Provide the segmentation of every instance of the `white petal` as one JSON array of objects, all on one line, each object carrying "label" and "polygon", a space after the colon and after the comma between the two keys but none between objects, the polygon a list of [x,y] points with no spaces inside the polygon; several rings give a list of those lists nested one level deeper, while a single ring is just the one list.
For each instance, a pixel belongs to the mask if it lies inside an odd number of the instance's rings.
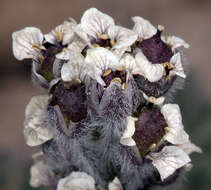
[{"label": "white petal", "polygon": [[57,54],[56,53],[56,58],[59,59],[65,60],[69,60],[71,56],[71,54],[75,53],[77,54],[81,54],[81,53],[83,50],[87,45],[86,43],[82,41],[79,37],[75,36],[73,39],[73,41],[69,44],[67,48],[63,48],[62,52],[61,52]]},{"label": "white petal", "polygon": [[98,37],[98,34],[105,34],[109,31],[108,30],[109,27],[114,25],[114,21],[113,18],[108,15],[105,14],[99,11],[95,8],[90,8],[84,13],[81,19],[81,24],[82,30],[88,34],[88,35],[93,37],[96,38]]},{"label": "white petal", "polygon": [[126,49],[130,46],[135,42],[137,38],[137,34],[133,31],[123,27],[119,26],[111,26],[113,27],[109,27],[108,34],[110,38],[110,39],[115,40],[115,44],[113,48],[114,49]]},{"label": "white petal", "polygon": [[100,47],[96,48],[87,50],[87,55],[85,59],[85,64],[87,64],[90,68],[88,72],[88,73],[92,78],[97,80],[101,85],[105,85],[104,81],[102,80],[101,76],[106,69],[114,69],[114,70],[119,66],[119,62],[117,56],[115,55],[110,51],[104,48]]},{"label": "white petal", "polygon": [[181,57],[180,53],[177,53],[171,58],[170,63],[172,63],[174,66],[173,70],[170,71],[170,75],[177,75],[183,78],[186,78],[186,74],[184,72],[182,64]]},{"label": "white petal", "polygon": [[126,81],[128,81],[130,74],[135,74],[139,72],[139,68],[137,68],[136,62],[134,57],[128,54],[124,54],[124,55],[121,59],[119,65],[119,67],[125,68],[127,72],[127,76]]},{"label": "white petal", "polygon": [[71,82],[72,80],[79,79],[84,80],[85,75],[86,77],[87,70],[87,66],[84,61],[84,57],[80,54],[73,53],[70,55],[70,59],[68,63],[66,63],[62,66],[61,73],[61,77],[63,81],[67,82]]},{"label": "white petal", "polygon": [[164,180],[171,175],[178,169],[184,166],[190,162],[191,161],[188,155],[181,149],[175,146],[166,146],[160,151],[162,152],[155,153],[151,152],[148,156],[152,161],[153,164],[157,169],[160,175],[162,181]]},{"label": "white petal", "polygon": [[16,59],[21,60],[29,58],[33,59],[37,59],[39,57],[40,51],[41,49],[45,49],[44,48],[42,45],[43,40],[43,36],[42,32],[38,29],[34,27],[27,27],[23,29],[13,33],[12,35],[13,43],[13,53],[16,58]]},{"label": "white petal", "polygon": [[95,182],[93,178],[89,175],[83,172],[72,172],[70,175],[64,178],[59,180],[57,187],[57,190],[95,190]]},{"label": "white petal", "polygon": [[186,154],[190,154],[194,152],[201,153],[202,153],[202,152],[201,148],[197,146],[189,141],[188,142],[180,145],[178,146],[186,152]]},{"label": "white petal", "polygon": [[142,52],[138,52],[140,53],[137,53],[135,58],[136,60],[137,68],[139,68],[139,73],[136,73],[142,75],[151,82],[156,82],[160,80],[164,74],[165,72],[165,70],[162,64],[153,64],[147,60],[147,59]]},{"label": "white petal", "polygon": [[149,21],[144,19],[144,18],[136,16],[137,17],[133,17],[132,19],[135,24],[133,29],[138,35],[138,36],[141,40],[150,38],[151,37],[156,34],[157,30]]},{"label": "white petal", "polygon": [[26,144],[30,146],[36,146],[40,145],[49,140],[53,137],[53,133],[51,129],[50,128],[50,124],[48,120],[47,111],[47,106],[49,98],[49,96],[47,95],[43,95],[41,96],[37,96],[32,98],[26,108],[25,114],[24,129],[24,135],[26,140]]},{"label": "white petal", "polygon": [[75,36],[72,42],[68,45],[68,49],[73,52],[81,53],[82,51],[87,45],[82,39],[77,36]]},{"label": "white petal", "polygon": [[170,36],[166,38],[168,39],[166,40],[168,44],[169,43],[172,47],[173,51],[177,48],[184,46],[182,47],[187,48],[188,48],[191,46],[182,39],[178,37],[174,36]]},{"label": "white petal", "polygon": [[58,59],[65,60],[69,60],[71,56],[71,53],[69,49],[67,48],[63,48],[62,52],[58,53],[57,55],[56,53],[56,58]]},{"label": "white petal", "polygon": [[134,117],[128,116],[126,120],[126,128],[121,138],[123,139],[124,138],[129,138],[133,136],[135,131],[135,122],[139,119]]},{"label": "white petal", "polygon": [[85,42],[88,46],[92,47],[91,42],[90,36],[88,35],[86,31],[82,28],[82,24],[79,24],[77,25],[73,28],[78,37]]},{"label": "white petal", "polygon": [[41,162],[38,162],[34,165],[31,167],[30,172],[31,177],[30,180],[30,185],[33,187],[38,187],[42,185],[49,186],[47,185],[51,185],[51,181],[54,177],[54,176],[53,172],[49,169],[47,165],[45,165],[43,161],[39,161]]},{"label": "white petal", "polygon": [[189,135],[184,131],[184,127],[182,121],[182,117],[181,115],[179,106],[176,104],[165,104],[161,109],[161,113],[162,113],[167,123],[168,127],[168,131],[164,137],[164,139],[173,144],[175,144],[180,145],[188,142],[189,140]]},{"label": "white petal", "polygon": [[62,24],[58,26],[53,30],[49,33],[45,35],[45,37],[46,41],[52,44],[55,44],[57,40],[57,42],[63,41],[62,42],[62,44],[65,45],[69,43],[72,39],[74,35],[74,32],[73,27],[76,26],[76,21],[70,18],[68,21],[66,21]]},{"label": "white petal", "polygon": [[125,146],[135,146],[136,145],[135,141],[131,138],[121,138],[120,141],[121,144]]},{"label": "white petal", "polygon": [[143,96],[147,101],[156,105],[160,105],[164,103],[165,99],[165,97],[162,97],[156,98],[152,96],[148,97],[143,91],[142,94],[143,92]]},{"label": "white petal", "polygon": [[109,184],[109,190],[123,190],[123,188],[121,184],[121,183],[117,177],[110,183]]}]

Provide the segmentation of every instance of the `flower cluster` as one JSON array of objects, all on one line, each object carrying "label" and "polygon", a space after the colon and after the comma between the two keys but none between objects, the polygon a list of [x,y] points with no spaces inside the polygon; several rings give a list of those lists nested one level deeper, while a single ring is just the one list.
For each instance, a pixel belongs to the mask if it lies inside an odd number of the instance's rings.
[{"label": "flower cluster", "polygon": [[177,180],[182,173],[190,168],[191,164],[190,153],[195,152],[201,152],[200,148],[191,143],[188,135],[184,129],[179,105],[169,103],[174,92],[182,87],[186,76],[185,65],[186,61],[180,47],[189,48],[188,44],[180,38],[173,36],[162,36],[164,27],[160,25],[156,28],[148,21],[140,17],[133,17],[134,26],[131,30],[115,24],[113,18],[101,12],[95,8],[91,8],[84,13],[79,24],[71,18],[47,34],[43,34],[40,30],[34,27],[28,27],[13,33],[13,54],[19,60],[32,59],[32,79],[35,84],[45,90],[47,94],[33,97],[27,106],[25,114],[24,135],[28,146],[41,146],[41,151],[32,156],[35,163],[31,169],[31,178],[30,183],[34,188],[42,185],[59,190],[95,190],[99,189],[120,190],[132,190],[145,189],[152,186],[168,184]]}]

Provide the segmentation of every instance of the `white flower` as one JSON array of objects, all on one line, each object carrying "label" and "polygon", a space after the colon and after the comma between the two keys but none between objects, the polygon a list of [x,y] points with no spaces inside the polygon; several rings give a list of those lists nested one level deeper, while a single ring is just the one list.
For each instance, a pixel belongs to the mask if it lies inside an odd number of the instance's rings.
[{"label": "white flower", "polygon": [[163,65],[161,64],[153,64],[146,58],[142,52],[138,52],[140,53],[137,53],[135,58],[136,60],[137,68],[139,68],[139,72],[135,73],[138,74],[139,74],[143,76],[148,80],[151,82],[156,82],[160,80],[165,73],[165,70]]},{"label": "white flower", "polygon": [[43,36],[42,32],[38,29],[34,27],[27,27],[23,29],[15,32],[12,34],[13,44],[13,53],[16,58],[16,59],[21,60],[26,59],[28,58],[37,60],[39,57],[42,49],[45,49],[42,45],[43,40]]},{"label": "white flower", "polygon": [[137,118],[133,118],[135,117],[128,116],[126,120],[126,128],[120,140],[120,143],[126,146],[135,146],[136,144],[134,140],[132,138],[133,134],[134,136],[135,130],[135,122],[139,119]]},{"label": "white flower", "polygon": [[57,42],[62,42],[63,45],[70,43],[74,35],[74,32],[73,27],[76,26],[76,21],[73,19],[71,18],[67,21],[66,21],[62,24],[58,26],[53,30],[49,33],[44,35],[45,38],[47,42],[52,43],[50,44],[55,44]]},{"label": "white flower", "polygon": [[105,83],[101,77],[101,76],[105,70],[110,69],[115,70],[119,65],[119,61],[116,55],[114,54],[110,51],[104,48],[100,47],[94,49],[90,49],[87,51],[87,55],[85,59],[85,64],[87,64],[90,68],[88,72],[89,75],[94,79],[96,79],[103,87],[105,84]]},{"label": "white flower", "polygon": [[105,34],[107,33],[110,26],[114,26],[115,24],[113,18],[108,15],[103,13],[99,11],[95,8],[90,8],[84,13],[81,19],[81,23],[80,26],[84,33],[85,31],[88,38],[88,36],[90,36],[96,39],[96,37],[97,39],[99,34]]},{"label": "white flower", "polygon": [[[142,52],[138,52],[140,53],[137,53],[135,58],[136,62],[136,68],[133,73],[134,74],[139,74],[145,77],[148,81],[152,82],[156,82],[160,80],[165,74],[166,76],[165,69],[165,64],[167,63],[159,64],[153,64],[149,61],[148,60]],[[182,78],[186,78],[186,74],[184,72],[183,65],[182,67],[181,54],[179,53],[175,53],[177,54],[173,55],[170,61],[169,66],[170,64],[172,68],[171,68],[169,73],[169,77],[176,75],[182,77]]]},{"label": "white flower", "polygon": [[75,31],[81,38],[87,42],[90,47],[94,47],[95,45],[100,46],[97,41],[100,40],[110,40],[110,45],[111,47],[107,46],[112,49],[115,50],[119,49],[118,53],[121,52],[121,54],[130,46],[134,43],[137,38],[137,34],[131,30],[125,28],[120,26],[116,26],[112,17],[101,12],[95,8],[92,8],[87,10],[84,14],[81,19],[81,23],[75,27]]},{"label": "white flower", "polygon": [[53,133],[51,129],[50,130],[50,125],[47,114],[47,108],[49,97],[48,95],[43,95],[39,96],[36,96],[32,98],[26,108],[25,112],[24,131],[23,130],[26,141],[26,144],[30,146],[36,146],[40,145],[49,140],[53,137]]},{"label": "white flower", "polygon": [[182,39],[178,37],[174,36],[168,36],[166,40],[166,44],[167,43],[172,46],[172,50],[174,51],[176,49],[180,47],[188,48],[191,46]]},{"label": "white flower", "polygon": [[170,70],[169,74],[170,76],[177,75],[183,78],[186,78],[186,74],[184,72],[181,59],[181,55],[180,53],[176,53],[171,59],[170,62],[173,66],[173,68],[174,69]]},{"label": "white flower", "polygon": [[161,112],[165,119],[166,120],[168,129],[166,135],[165,133],[164,139],[173,144],[177,145],[187,143],[189,140],[189,135],[184,131],[184,127],[182,122],[182,118],[179,106],[176,104],[166,104],[161,108]]},{"label": "white flower", "polygon": [[64,178],[59,180],[57,187],[57,190],[95,190],[95,182],[93,178],[89,175],[83,172],[72,172],[70,175]]},{"label": "white flower", "polygon": [[87,73],[87,66],[84,61],[84,57],[80,54],[74,53],[72,53],[71,52],[69,61],[62,66],[61,72],[61,76],[62,80],[66,82],[70,82],[70,81],[78,79],[83,81]]},{"label": "white flower", "polygon": [[[141,17],[136,17],[138,16],[132,18],[132,19],[135,24],[133,30],[134,31],[138,34],[138,39],[141,41],[150,38],[156,34],[157,30],[149,21]],[[187,43],[182,39],[178,37],[174,36],[168,36],[166,37],[162,36],[161,39],[166,43],[170,45],[173,52],[175,52],[175,49],[182,47],[187,48],[189,48],[189,44]],[[164,30],[164,27],[160,25],[158,25],[158,29],[161,31]]]},{"label": "white flower", "polygon": [[187,154],[180,148],[175,146],[166,146],[159,152],[153,152],[149,153],[147,157],[152,160],[152,164],[156,167],[160,175],[162,181],[164,180],[171,175],[178,169],[188,164],[191,160]]},{"label": "white flower", "polygon": [[147,39],[152,37],[152,36],[156,34],[157,30],[149,21],[141,17],[135,16],[137,17],[133,17],[132,19],[135,24],[133,29],[138,35],[139,40]]},{"label": "white flower", "polygon": [[53,173],[47,165],[45,165],[43,161],[40,161],[36,163],[36,164],[31,167],[30,172],[31,177],[30,180],[30,185],[33,187],[38,187],[42,185],[49,186],[47,185],[51,185],[51,182],[54,177],[54,174]]},{"label": "white flower", "polygon": [[109,190],[123,190],[123,188],[121,184],[121,183],[117,177],[110,183],[109,184]]},{"label": "white flower", "polygon": [[143,92],[143,96],[147,101],[156,105],[160,105],[164,103],[165,99],[165,97],[162,97],[156,98],[152,96],[148,97],[143,91],[142,94]]}]

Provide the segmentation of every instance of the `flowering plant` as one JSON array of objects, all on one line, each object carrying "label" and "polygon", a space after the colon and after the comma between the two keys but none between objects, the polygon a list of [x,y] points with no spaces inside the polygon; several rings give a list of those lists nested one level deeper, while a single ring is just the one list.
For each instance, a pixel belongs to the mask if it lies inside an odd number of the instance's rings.
[{"label": "flowering plant", "polygon": [[32,79],[35,84],[45,90],[47,94],[33,97],[25,109],[24,136],[28,146],[40,146],[41,151],[32,156],[35,163],[31,168],[31,178],[30,183],[34,188],[43,185],[52,189],[63,190],[94,190],[100,189],[119,190],[123,189],[130,190],[146,189],[153,186],[168,184],[176,181],[186,170],[190,169],[191,161],[189,154],[193,152],[201,152],[200,148],[191,143],[189,136],[184,129],[179,105],[170,103],[173,93],[182,87],[186,76],[186,60],[180,48],[189,48],[188,44],[180,38],[173,36],[162,36],[164,27],[160,25],[156,28],[148,21],[140,17],[133,17],[134,26],[132,30],[115,24],[114,19],[94,8],[90,8],[84,13],[79,24],[71,18],[47,34],[43,34],[40,30],[34,27],[28,27],[13,33],[13,54],[19,60],[32,59]]}]

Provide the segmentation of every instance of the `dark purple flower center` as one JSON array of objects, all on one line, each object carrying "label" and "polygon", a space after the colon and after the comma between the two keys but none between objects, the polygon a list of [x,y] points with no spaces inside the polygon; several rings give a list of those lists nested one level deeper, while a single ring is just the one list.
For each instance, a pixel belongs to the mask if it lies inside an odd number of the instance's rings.
[{"label": "dark purple flower center", "polygon": [[160,63],[169,62],[171,58],[173,55],[173,53],[171,49],[167,44],[162,41],[161,36],[161,31],[158,30],[156,34],[150,38],[142,41],[136,45],[141,49],[143,53],[147,58],[150,62],[155,63]]},{"label": "dark purple flower center", "polygon": [[108,48],[112,48],[113,47],[110,39],[101,39],[99,38],[95,40],[91,43],[94,44],[96,44],[100,46],[101,47]]},{"label": "dark purple flower center", "polygon": [[112,71],[111,69],[107,69],[102,76],[101,76],[104,81],[106,85],[105,87],[104,87],[98,83],[97,82],[97,87],[99,99],[101,99],[103,95],[104,91],[104,88],[109,86],[112,80],[114,80],[119,81],[122,85],[123,88],[126,83],[126,71],[119,71],[121,70]]},{"label": "dark purple flower center", "polygon": [[[104,34],[100,35],[98,36],[100,37],[96,38],[98,39],[90,37],[91,39],[91,44],[95,47],[103,47],[107,49],[111,49],[114,45],[115,44],[115,40],[111,40],[108,35]],[[89,48],[89,46],[87,46],[82,50],[81,54],[85,57],[87,53],[87,51]],[[101,36],[106,35],[103,37]]]},{"label": "dark purple flower center", "polygon": [[60,52],[61,52],[63,48],[62,46],[63,45],[59,43],[55,45],[48,43],[44,43],[43,46],[47,49],[41,51],[42,55],[41,65],[39,73],[49,81],[49,82],[54,78],[52,68],[53,70],[53,64],[55,60],[55,55]]},{"label": "dark purple flower center", "polygon": [[161,140],[165,133],[165,131],[164,129],[167,125],[165,120],[159,109],[154,107],[152,108],[147,107],[143,107],[140,114],[138,121],[136,123],[136,130],[132,138],[134,139],[139,150],[142,156],[144,156],[150,149],[153,144],[156,144]]},{"label": "dark purple flower center", "polygon": [[[173,76],[168,79],[164,75],[159,81],[155,82],[151,82],[144,78],[143,76],[139,75],[134,75],[134,78],[137,84],[138,88],[142,91],[148,96],[152,96],[156,98],[162,96],[167,93],[167,92],[172,86],[176,78],[176,76]],[[168,72],[167,73],[168,75]]]},{"label": "dark purple flower center", "polygon": [[82,83],[78,83],[76,82],[71,84],[67,87],[62,83],[60,82],[53,90],[52,95],[53,93],[53,96],[51,104],[54,105],[59,105],[60,108],[62,112],[68,121],[70,120],[73,122],[78,122],[86,118],[87,116],[87,107],[86,100],[85,85]]}]

